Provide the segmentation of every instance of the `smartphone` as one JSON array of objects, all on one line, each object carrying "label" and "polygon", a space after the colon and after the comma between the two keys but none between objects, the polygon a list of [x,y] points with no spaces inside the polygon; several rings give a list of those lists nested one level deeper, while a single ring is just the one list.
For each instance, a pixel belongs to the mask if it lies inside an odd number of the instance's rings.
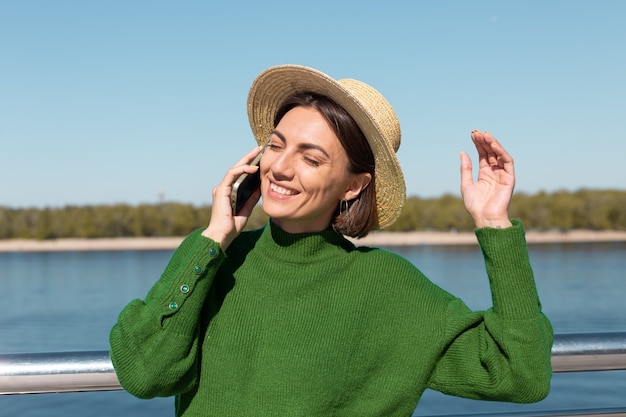
[{"label": "smartphone", "polygon": [[[260,188],[260,169],[256,169],[258,170],[253,174],[244,173],[239,176],[232,186],[231,197],[231,206],[234,214],[236,215],[250,198],[254,192]],[[263,147],[259,154],[254,159],[250,164],[253,166],[259,166],[260,160],[266,147]]]}]

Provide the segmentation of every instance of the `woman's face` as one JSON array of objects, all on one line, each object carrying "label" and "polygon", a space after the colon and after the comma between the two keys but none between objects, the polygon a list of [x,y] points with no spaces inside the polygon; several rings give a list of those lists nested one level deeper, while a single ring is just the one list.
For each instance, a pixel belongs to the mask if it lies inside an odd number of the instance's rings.
[{"label": "woman's face", "polygon": [[340,200],[355,198],[369,182],[369,174],[353,174],[349,172],[347,155],[339,140],[322,115],[315,109],[300,106],[292,109],[282,118],[272,134],[260,164],[262,201],[263,209],[276,225],[290,233],[316,232],[327,229]]}]

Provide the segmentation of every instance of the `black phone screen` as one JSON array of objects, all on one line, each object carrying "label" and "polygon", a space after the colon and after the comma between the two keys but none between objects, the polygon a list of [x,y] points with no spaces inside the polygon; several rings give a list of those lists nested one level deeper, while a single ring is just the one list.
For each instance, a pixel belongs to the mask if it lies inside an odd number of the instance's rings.
[{"label": "black phone screen", "polygon": [[247,174],[239,184],[235,184],[236,189],[234,198],[232,202],[233,208],[234,213],[236,214],[240,211],[243,206],[250,198],[255,191],[259,189],[260,185],[260,170],[258,170],[253,174]]}]

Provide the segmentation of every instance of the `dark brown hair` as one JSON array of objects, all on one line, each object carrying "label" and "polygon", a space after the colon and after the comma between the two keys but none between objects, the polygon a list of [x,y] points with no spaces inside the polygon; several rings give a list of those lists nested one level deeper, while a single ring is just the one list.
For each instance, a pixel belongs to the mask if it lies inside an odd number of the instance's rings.
[{"label": "dark brown hair", "polygon": [[320,112],[333,130],[346,152],[349,163],[348,170],[354,174],[366,172],[371,174],[372,178],[369,185],[363,189],[358,197],[352,200],[339,202],[331,223],[335,230],[349,237],[363,238],[378,225],[376,204],[375,177],[375,162],[373,153],[365,137],[355,121],[344,109],[332,100],[322,95],[306,92],[297,94],[286,100],[277,111],[274,120],[274,127],[276,127],[284,115],[290,110],[299,106],[312,108]]}]

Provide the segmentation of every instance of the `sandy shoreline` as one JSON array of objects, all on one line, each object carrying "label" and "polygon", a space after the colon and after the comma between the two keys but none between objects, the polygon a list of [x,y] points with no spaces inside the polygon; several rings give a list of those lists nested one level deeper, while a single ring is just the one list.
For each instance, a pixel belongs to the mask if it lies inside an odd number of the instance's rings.
[{"label": "sandy shoreline", "polygon": [[[0,240],[0,252],[41,252],[64,251],[151,250],[170,250],[176,248],[184,237],[158,237],[156,238],[113,238],[91,239],[64,239],[40,241],[34,240]],[[354,242],[359,245],[369,246],[434,245],[453,245],[476,244],[476,239],[474,233],[464,232],[457,233],[439,232],[375,232],[366,237]],[[528,231],[526,235],[529,244],[540,243],[587,242],[626,242],[626,231],[605,231],[601,232],[580,230],[565,232],[538,232]]]}]

